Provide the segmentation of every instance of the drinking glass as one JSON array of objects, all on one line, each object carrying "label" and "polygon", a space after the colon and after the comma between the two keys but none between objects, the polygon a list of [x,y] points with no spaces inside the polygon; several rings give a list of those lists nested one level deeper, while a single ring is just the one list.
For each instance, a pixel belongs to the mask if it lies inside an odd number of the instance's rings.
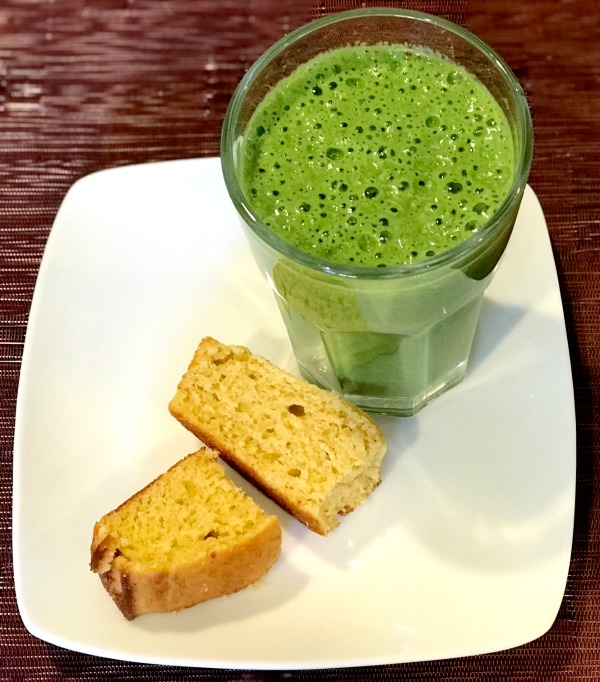
[{"label": "drinking glass", "polygon": [[[435,16],[403,9],[369,8],[328,15],[294,31],[266,51],[246,73],[233,96],[224,121],[221,146],[222,168],[226,186],[243,224],[253,255],[275,296],[302,376],[314,383],[337,392],[368,411],[411,416],[437,396],[456,385],[464,378],[484,292],[494,275],[510,236],[524,191],[531,162],[533,142],[532,123],[524,92],[510,69],[492,49],[469,31]],[[505,113],[510,127],[515,158],[513,183],[500,205],[480,230],[459,244],[422,262],[379,268],[345,265],[316,257],[293,246],[274,233],[252,209],[240,186],[240,149],[249,121],[266,94],[302,64],[325,51],[346,45],[388,43],[429,49],[464,67],[485,85]]]}]

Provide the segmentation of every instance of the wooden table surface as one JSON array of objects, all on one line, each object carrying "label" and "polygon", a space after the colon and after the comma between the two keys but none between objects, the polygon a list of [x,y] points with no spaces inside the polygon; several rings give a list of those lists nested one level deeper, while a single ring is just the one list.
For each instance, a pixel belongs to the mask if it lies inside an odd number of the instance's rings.
[{"label": "wooden table surface", "polygon": [[511,66],[527,92],[535,125],[535,154],[530,180],[545,212],[560,280],[572,363],[577,423],[577,493],[572,559],[563,602],[553,627],[539,639],[509,651],[450,660],[346,670],[272,672],[169,668],[98,658],[65,650],[29,635],[19,616],[14,588],[11,536],[13,438],[18,381],[32,295],[43,251],[57,211],[73,181],[94,171],[134,163],[218,155],[221,125],[231,94],[246,69],[272,43],[292,29],[324,13],[374,3],[286,0],[4,0],[0,9],[0,535],[0,680],[147,680],[403,679],[559,680],[600,679],[600,357],[600,12],[596,0],[530,0],[390,2],[386,4],[438,13],[466,26],[494,47]]}]

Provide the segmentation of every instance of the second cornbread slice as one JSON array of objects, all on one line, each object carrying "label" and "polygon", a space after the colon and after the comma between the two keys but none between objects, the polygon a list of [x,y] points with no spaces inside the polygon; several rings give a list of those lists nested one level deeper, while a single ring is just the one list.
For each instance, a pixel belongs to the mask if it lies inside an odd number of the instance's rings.
[{"label": "second cornbread slice", "polygon": [[346,514],[362,503],[380,482],[380,464],[386,449],[384,437],[374,421],[358,408],[333,393],[319,388],[286,372],[242,346],[225,345],[207,336],[201,341],[169,407],[171,414],[206,444],[218,450],[224,459],[275,501],[314,531],[325,536],[338,525],[338,514]]}]

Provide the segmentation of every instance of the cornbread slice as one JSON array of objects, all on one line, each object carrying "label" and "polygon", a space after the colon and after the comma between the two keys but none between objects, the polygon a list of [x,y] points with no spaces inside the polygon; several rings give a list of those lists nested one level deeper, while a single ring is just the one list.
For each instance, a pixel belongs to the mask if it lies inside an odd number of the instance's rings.
[{"label": "cornbread slice", "polygon": [[201,341],[169,407],[171,414],[206,444],[218,450],[223,458],[276,502],[315,532],[326,535],[339,524],[338,514],[346,514],[362,503],[380,482],[380,464],[386,449],[384,437],[374,421],[358,408],[331,392],[321,389],[278,368],[262,357],[254,355],[245,347],[225,345],[209,337]]},{"label": "cornbread slice", "polygon": [[91,570],[98,573],[105,588],[125,617],[130,620],[144,613],[171,611],[189,607],[203,601],[238,591],[261,577],[276,562],[281,550],[281,530],[276,516],[268,516],[226,476],[224,469],[217,461],[217,453],[206,448],[189,455],[95,524],[91,549]]}]

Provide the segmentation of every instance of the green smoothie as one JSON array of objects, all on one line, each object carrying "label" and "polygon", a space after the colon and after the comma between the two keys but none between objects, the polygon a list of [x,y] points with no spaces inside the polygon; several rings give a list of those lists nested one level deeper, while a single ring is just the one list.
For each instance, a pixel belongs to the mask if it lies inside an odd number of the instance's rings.
[{"label": "green smoothie", "polygon": [[251,118],[242,147],[240,182],[251,208],[274,232],[303,251],[339,263],[367,267],[383,267],[423,261],[452,247],[476,233],[506,197],[514,176],[514,155],[512,137],[506,117],[488,90],[463,68],[430,51],[384,44],[340,48],[320,55],[300,67],[269,92]]},{"label": "green smoothie", "polygon": [[[282,78],[289,62],[284,50],[265,64],[256,89],[246,83],[238,92],[225,125],[224,168],[257,261],[273,288],[302,376],[326,388],[335,390],[365,409],[409,415],[464,377],[483,295],[512,231],[520,198],[511,195],[510,206],[503,203],[511,193],[520,151],[511,122],[488,89],[463,67],[424,47],[382,43],[375,45],[354,45],[322,52]],[[516,95],[499,80],[488,76],[511,114]],[[322,48],[318,29],[305,37],[310,53]],[[298,60],[304,38],[289,46],[290,61]],[[484,58],[470,56],[480,69]],[[496,211],[498,220],[491,230],[489,222]],[[430,30],[426,22],[418,31]]]}]

